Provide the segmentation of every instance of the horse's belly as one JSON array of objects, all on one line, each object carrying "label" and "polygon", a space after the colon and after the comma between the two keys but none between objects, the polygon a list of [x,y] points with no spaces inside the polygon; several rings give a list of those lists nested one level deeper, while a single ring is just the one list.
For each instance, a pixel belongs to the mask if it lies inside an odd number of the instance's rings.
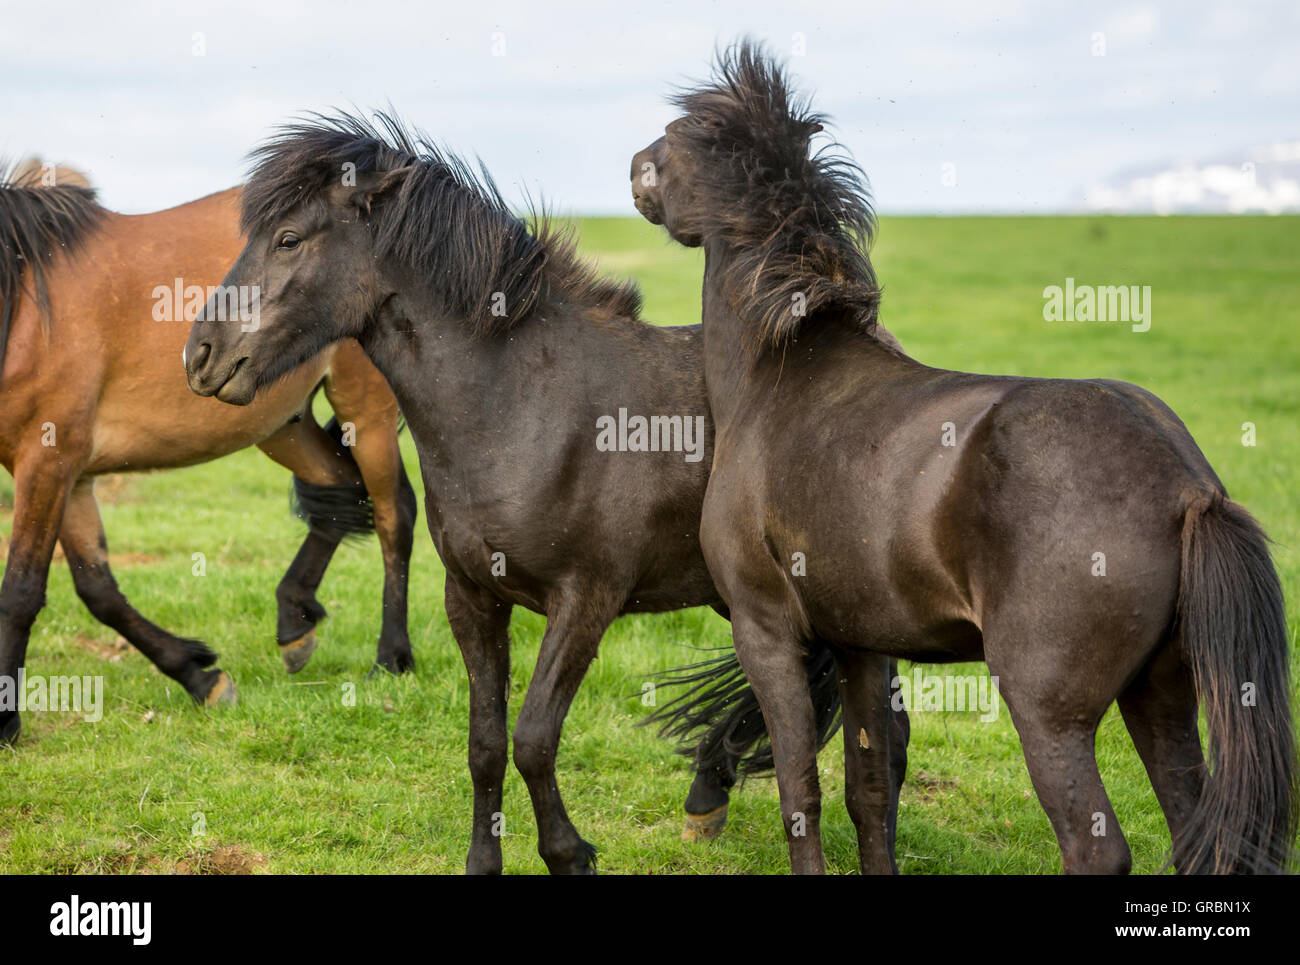
[{"label": "horse's belly", "polygon": [[151,387],[155,391],[111,392],[102,399],[97,413],[94,448],[87,471],[92,474],[170,468],[207,462],[263,441],[300,412],[308,395],[323,374],[324,364],[312,363],[299,369],[263,393],[249,406],[235,406],[191,393],[181,377],[178,385],[162,384]]},{"label": "horse's belly", "polygon": [[926,661],[961,661],[982,659],[983,643],[979,627],[962,613],[960,607],[946,606],[941,598],[909,599],[906,587],[892,587],[882,579],[854,597],[827,601],[814,591],[805,597],[804,603],[812,630],[817,637],[845,647],[867,649],[907,659]]}]

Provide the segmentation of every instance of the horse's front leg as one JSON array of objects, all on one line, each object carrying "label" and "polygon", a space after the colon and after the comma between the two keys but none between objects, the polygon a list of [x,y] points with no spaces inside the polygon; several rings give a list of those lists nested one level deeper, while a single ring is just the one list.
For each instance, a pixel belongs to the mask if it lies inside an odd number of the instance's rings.
[{"label": "horse's front leg", "polygon": [[470,582],[458,580],[449,572],[446,579],[445,610],[454,636],[462,652],[470,687],[469,730],[469,764],[473,786],[473,828],[466,869],[469,874],[498,874],[502,871],[501,834],[503,830],[503,784],[508,758],[507,705],[509,674],[509,622],[512,608]]},{"label": "horse's front leg", "polygon": [[617,615],[617,606],[600,606],[599,594],[590,587],[582,587],[565,594],[550,611],[536,667],[516,724],[513,739],[515,765],[527,783],[538,827],[538,851],[552,874],[595,874],[595,847],[583,840],[569,818],[562,801],[555,775],[556,756],[564,718],[610,621]]},{"label": "horse's front leg", "polygon": [[817,770],[817,731],[814,704],[808,688],[801,640],[791,627],[780,601],[763,598],[732,605],[733,638],[740,665],[759,699],[772,747],[783,820],[787,835],[792,871],[797,874],[821,874],[826,870],[820,837],[821,795]]},{"label": "horse's front leg", "polygon": [[10,743],[18,736],[21,726],[18,704],[20,673],[25,666],[27,646],[31,627],[44,604],[50,563],[69,495],[80,470],[80,462],[54,447],[39,446],[21,453],[14,467],[15,494],[12,532],[3,579],[0,583],[0,743]]},{"label": "horse's front leg", "polygon": [[418,503],[404,468],[399,441],[400,412],[397,401],[382,374],[375,368],[357,342],[347,341],[337,344],[324,390],[340,424],[352,426],[351,453],[372,503],[374,527],[380,542],[385,570],[382,623],[376,657],[376,667],[396,674],[414,670],[414,658],[408,634],[408,575]]}]

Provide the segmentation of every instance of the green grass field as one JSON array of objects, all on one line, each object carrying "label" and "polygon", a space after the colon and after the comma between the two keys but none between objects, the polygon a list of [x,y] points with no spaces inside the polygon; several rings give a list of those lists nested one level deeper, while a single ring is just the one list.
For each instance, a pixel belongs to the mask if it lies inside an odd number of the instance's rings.
[{"label": "green grass field", "polygon": [[[29,674],[104,676],[104,719],[92,724],[71,713],[28,713],[18,745],[0,750],[0,872],[460,872],[470,830],[470,784],[466,762],[467,683],[442,610],[442,572],[421,518],[413,563],[410,626],[419,668],[413,677],[366,680],[377,637],[382,572],[376,541],[342,547],[319,593],[329,612],[313,662],[296,678],[284,674],[274,643],[274,589],[304,532],[287,513],[288,476],[254,449],[194,469],[109,480],[100,485],[116,578],[130,599],[155,622],[212,644],[240,687],[240,705],[207,713],[85,612],[59,559],[29,649]],[[1181,415],[1232,494],[1256,514],[1271,535],[1288,600],[1300,599],[1300,508],[1295,467],[1300,464],[1300,220],[1293,218],[885,219],[873,256],[886,290],[882,318],[913,356],[931,365],[994,373],[1127,379],[1155,391]],[[641,727],[641,687],[657,671],[699,659],[695,648],[728,645],[728,626],[709,611],[621,619],[610,631],[568,718],[559,758],[560,784],[578,829],[600,847],[600,869],[619,873],[784,872],[788,865],[774,782],[755,779],[734,795],[728,828],[719,842],[690,846],[678,840],[690,763]],[[909,773],[901,810],[897,852],[903,873],[1053,873],[1061,867],[1054,837],[1031,787],[1006,709],[988,725],[969,713],[914,714]],[[701,260],[640,220],[584,221],[581,246],[609,272],[636,276],[645,288],[646,317],[660,323],[698,322]],[[1140,872],[1158,871],[1169,842],[1163,818],[1117,711],[1111,710],[1098,733],[1099,764]],[[1154,319],[1149,333],[1132,333],[1126,324],[1044,322],[1042,289],[1072,276],[1081,284],[1150,284]],[[838,739],[823,754],[823,833],[831,871],[856,870],[854,832],[843,807],[842,753]],[[523,780],[511,769],[506,786],[504,855],[507,872],[543,872]],[[517,710],[531,673],[544,621],[517,610],[511,708]],[[0,534],[7,540],[13,483],[2,477]],[[207,575],[190,575],[194,552],[207,555]],[[404,441],[411,478],[420,485],[410,437]],[[1245,421],[1256,425],[1257,445],[1241,443]]]}]

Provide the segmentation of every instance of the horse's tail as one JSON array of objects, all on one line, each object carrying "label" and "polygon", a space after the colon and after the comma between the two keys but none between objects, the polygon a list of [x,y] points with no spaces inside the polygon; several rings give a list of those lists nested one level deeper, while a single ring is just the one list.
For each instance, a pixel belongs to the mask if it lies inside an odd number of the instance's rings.
[{"label": "horse's tail", "polygon": [[[773,770],[772,752],[759,702],[741,669],[733,648],[722,656],[665,672],[660,677],[660,687],[684,687],[685,691],[647,717],[642,724],[660,723],[660,736],[680,740],[679,753],[696,757],[696,770],[717,769],[729,787],[739,773],[748,776]],[[805,658],[805,669],[814,706],[819,750],[833,737],[840,725],[841,703],[834,658],[828,647],[816,647]]]},{"label": "horse's tail", "polygon": [[1217,493],[1188,507],[1182,530],[1182,566],[1177,615],[1183,656],[1191,667],[1206,719],[1210,767],[1204,790],[1174,856],[1176,865],[1189,873],[1275,873],[1285,871],[1292,858],[1297,819],[1296,744],[1290,701],[1288,635],[1281,587],[1261,528],[1244,509]]},{"label": "horse's tail", "polygon": [[32,291],[42,327],[48,330],[51,312],[45,271],[58,252],[71,253],[100,221],[105,212],[95,199],[95,192],[84,175],[69,168],[44,165],[38,159],[32,158],[11,165],[0,161],[0,368],[2,372],[10,327],[15,314],[25,271],[31,270]]},{"label": "horse's tail", "polygon": [[[375,531],[372,500],[363,485],[323,485],[310,483],[294,475],[290,499],[291,511],[308,525],[311,530],[334,541],[366,537]],[[349,445],[344,444],[343,430],[335,416],[323,428],[334,442],[338,452],[346,459],[356,464]],[[310,400],[304,418],[310,418]]]}]

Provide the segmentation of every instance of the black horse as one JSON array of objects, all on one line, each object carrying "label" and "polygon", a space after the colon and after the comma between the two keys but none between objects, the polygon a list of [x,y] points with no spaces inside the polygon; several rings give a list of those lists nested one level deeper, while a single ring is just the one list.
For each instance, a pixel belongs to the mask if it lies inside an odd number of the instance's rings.
[{"label": "black horse", "polygon": [[[509,212],[492,182],[381,115],[382,128],[342,115],[291,126],[255,153],[256,167],[244,195],[243,221],[250,240],[223,284],[260,287],[260,328],[247,333],[232,325],[196,324],[187,347],[187,373],[194,392],[243,405],[293,366],[338,340],[355,337],[392,385],[410,426],[422,463],[429,529],[446,569],[445,605],[470,681],[470,766],[474,787],[473,837],[466,868],[473,873],[501,870],[500,842],[493,832],[507,759],[508,624],[515,604],[547,615],[547,625],[533,677],[514,730],[514,761],[530,789],[539,832],[539,852],[553,873],[591,872],[595,853],[569,822],[555,780],[555,758],[565,714],[608,625],[622,613],[720,604],[699,548],[699,516],[712,455],[712,432],[703,380],[699,328],[658,328],[638,320],[639,294],[632,285],[603,282],[574,254],[572,242],[542,224],[535,232]],[[756,700],[742,692],[737,711],[719,723],[700,760],[687,812],[717,815],[736,772],[737,758],[763,731]],[[809,660],[821,732],[829,732],[839,705],[825,661]],[[905,732],[892,735],[905,754]]]},{"label": "black horse", "polygon": [[[714,467],[703,508],[701,541],[711,574],[731,613],[736,654],[761,703],[772,744],[792,864],[797,872],[821,872],[815,720],[803,674],[805,649],[830,648],[840,669],[846,749],[846,802],[858,830],[862,868],[885,871],[894,865],[879,815],[888,807],[887,656],[929,661],[986,659],[1018,730],[1034,786],[1056,832],[1066,872],[1124,872],[1130,867],[1129,851],[1101,782],[1094,753],[1095,727],[1114,700],[1120,707],[1170,827],[1175,867],[1184,872],[1274,872],[1287,864],[1296,825],[1295,743],[1283,599],[1263,533],[1247,512],[1232,501],[1183,424],[1157,397],[1126,383],[980,376],[928,368],[878,338],[879,287],[864,249],[874,225],[860,170],[830,150],[809,154],[823,120],[792,94],[781,68],[752,43],[722,54],[715,79],[675,98],[684,114],[631,163],[637,209],[681,243],[706,251],[703,299],[705,377],[717,435]],[[1212,767],[1207,768],[1198,735],[1197,696],[1205,707]],[[791,572],[794,554],[804,554],[806,571]]]}]

